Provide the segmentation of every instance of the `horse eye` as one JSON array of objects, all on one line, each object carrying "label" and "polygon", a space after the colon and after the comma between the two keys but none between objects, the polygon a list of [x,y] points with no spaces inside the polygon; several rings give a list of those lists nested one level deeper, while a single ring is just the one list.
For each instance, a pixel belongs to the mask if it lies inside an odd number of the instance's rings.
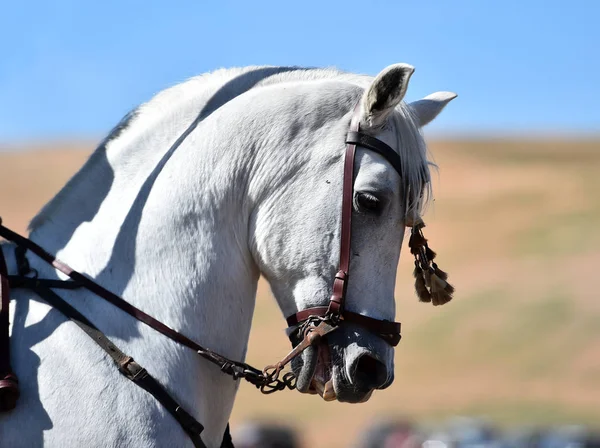
[{"label": "horse eye", "polygon": [[372,194],[363,192],[359,192],[355,194],[355,206],[356,210],[360,212],[373,213],[378,213],[381,208],[381,200]]}]

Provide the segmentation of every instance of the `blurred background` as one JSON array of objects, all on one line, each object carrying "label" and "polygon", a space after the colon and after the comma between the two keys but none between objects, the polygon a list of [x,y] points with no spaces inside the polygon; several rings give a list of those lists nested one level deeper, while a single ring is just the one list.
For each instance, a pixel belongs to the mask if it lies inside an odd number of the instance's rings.
[{"label": "blurred background", "polygon": [[[570,446],[599,446],[593,432],[600,429],[600,297],[597,277],[600,270],[600,65],[600,1],[516,0],[401,1],[210,2],[107,1],[103,2],[36,1],[3,3],[0,15],[0,214],[8,226],[24,232],[29,220],[84,162],[98,142],[126,112],[161,90],[190,77],[222,67],[260,65],[334,66],[344,70],[375,75],[388,64],[405,61],[416,67],[406,100],[411,101],[438,90],[454,90],[460,96],[424,131],[439,172],[434,181],[435,203],[426,216],[428,238],[457,290],[454,301],[440,309],[418,302],[413,291],[411,260],[404,254],[400,264],[396,293],[404,337],[396,352],[396,381],[389,389],[377,392],[367,404],[325,403],[316,397],[289,392],[264,397],[247,383],[241,386],[230,423],[239,446],[317,447]],[[284,322],[266,284],[261,281],[247,358],[255,365],[268,364],[289,351]]]}]

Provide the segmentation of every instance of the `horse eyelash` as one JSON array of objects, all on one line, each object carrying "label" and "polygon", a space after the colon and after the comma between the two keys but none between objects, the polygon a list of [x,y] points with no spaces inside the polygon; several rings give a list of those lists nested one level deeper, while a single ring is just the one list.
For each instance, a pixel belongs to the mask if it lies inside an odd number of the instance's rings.
[{"label": "horse eyelash", "polygon": [[[361,213],[379,214],[383,203],[382,200],[375,195],[371,193],[365,192],[357,192],[354,196],[354,206],[355,210]],[[371,208],[365,207],[359,203],[360,198],[364,198],[376,205],[375,208]]]}]

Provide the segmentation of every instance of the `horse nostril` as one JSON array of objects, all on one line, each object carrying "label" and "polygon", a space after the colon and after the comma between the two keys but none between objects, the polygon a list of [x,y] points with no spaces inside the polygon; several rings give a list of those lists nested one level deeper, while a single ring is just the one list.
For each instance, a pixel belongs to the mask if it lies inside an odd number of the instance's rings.
[{"label": "horse nostril", "polygon": [[355,381],[357,385],[360,385],[369,390],[380,388],[386,384],[388,378],[386,365],[370,355],[364,354],[359,357],[357,363],[355,373]]}]

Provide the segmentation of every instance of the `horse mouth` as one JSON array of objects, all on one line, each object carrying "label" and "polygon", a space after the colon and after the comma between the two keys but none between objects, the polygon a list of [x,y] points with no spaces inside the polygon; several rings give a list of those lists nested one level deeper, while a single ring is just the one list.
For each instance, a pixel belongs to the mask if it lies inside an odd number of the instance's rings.
[{"label": "horse mouth", "polygon": [[309,347],[303,352],[302,360],[292,367],[297,376],[296,388],[300,393],[316,394],[320,395],[325,401],[332,401],[337,399],[337,394],[334,388],[333,376],[333,364],[331,360],[331,350],[326,341]]},{"label": "horse mouth", "polygon": [[297,376],[297,380],[296,387],[299,392],[321,396],[324,401],[336,401],[355,403],[362,403],[368,401],[372,395],[373,389],[365,390],[362,388],[358,388],[347,379],[336,373],[333,360],[335,353],[332,357],[332,349],[326,341],[317,345],[307,348],[303,354],[302,360],[297,360],[297,365],[293,369]]},{"label": "horse mouth", "polygon": [[330,349],[327,343],[318,344],[317,351],[318,349],[316,367],[307,393],[318,394],[326,401],[333,401],[337,399],[337,395],[335,391],[332,376],[332,366]]}]

